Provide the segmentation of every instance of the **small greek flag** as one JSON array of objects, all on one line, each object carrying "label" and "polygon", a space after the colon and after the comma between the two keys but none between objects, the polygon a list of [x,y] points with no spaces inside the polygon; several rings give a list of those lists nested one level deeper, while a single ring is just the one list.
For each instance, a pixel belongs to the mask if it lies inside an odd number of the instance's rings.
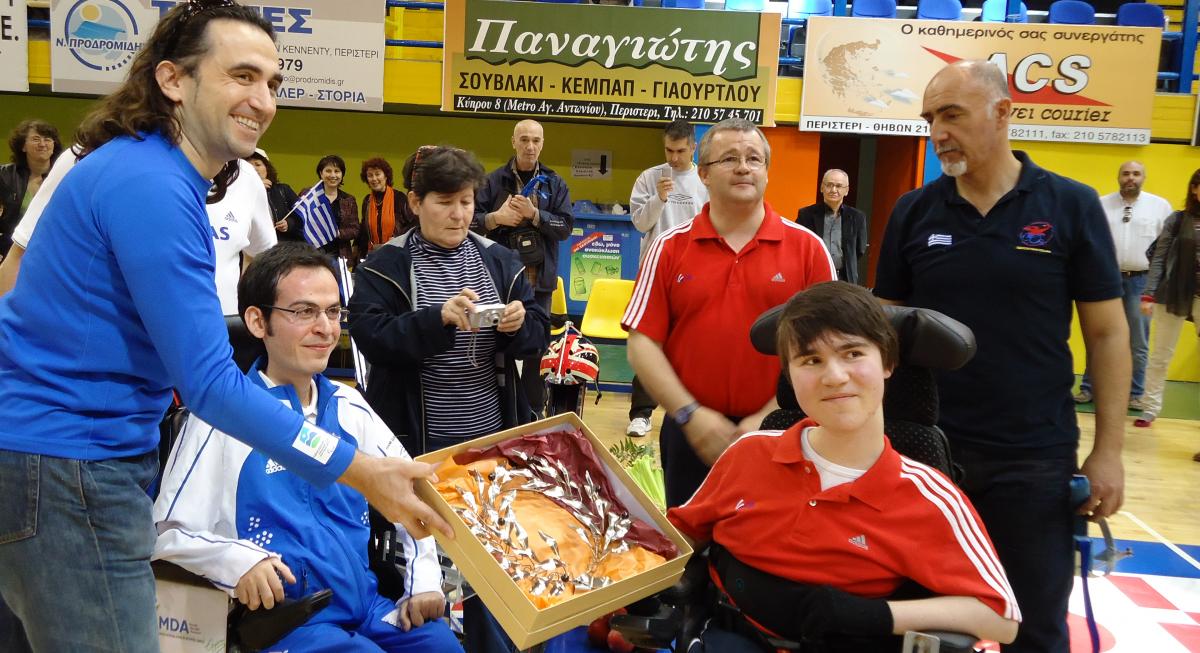
[{"label": "small greek flag", "polygon": [[931,234],[928,239],[927,244],[928,247],[932,247],[937,245],[948,246],[952,245],[952,237],[948,234]]},{"label": "small greek flag", "polygon": [[322,184],[318,183],[302,195],[293,211],[302,219],[304,239],[310,244],[319,248],[334,240],[337,234],[337,222],[334,217],[331,204],[321,189]]}]

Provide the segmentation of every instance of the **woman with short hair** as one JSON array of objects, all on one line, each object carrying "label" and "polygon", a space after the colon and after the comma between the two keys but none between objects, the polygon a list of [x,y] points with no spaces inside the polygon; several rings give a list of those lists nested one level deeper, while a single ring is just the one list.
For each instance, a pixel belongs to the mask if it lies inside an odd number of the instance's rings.
[{"label": "woman with short hair", "polygon": [[322,192],[330,202],[334,219],[338,226],[336,238],[320,248],[328,254],[345,258],[352,268],[358,260],[354,247],[360,228],[357,203],[354,197],[341,189],[345,177],[346,165],[343,158],[334,153],[321,158],[316,167],[316,173],[321,183],[318,192]]}]

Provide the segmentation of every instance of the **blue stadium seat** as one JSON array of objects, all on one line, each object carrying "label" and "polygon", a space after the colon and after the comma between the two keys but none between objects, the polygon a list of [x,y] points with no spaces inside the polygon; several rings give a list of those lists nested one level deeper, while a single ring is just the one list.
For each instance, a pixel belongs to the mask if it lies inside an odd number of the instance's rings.
[{"label": "blue stadium seat", "polygon": [[764,10],[766,6],[766,0],[726,0],[725,5],[725,10],[750,11],[756,11],[760,12]]},{"label": "blue stadium seat", "polygon": [[917,8],[917,18],[929,20],[957,20],[961,19],[962,11],[962,3],[958,0],[919,0]]},{"label": "blue stadium seat", "polygon": [[[980,19],[984,22],[1006,22],[1007,0],[984,0]],[[1014,22],[1025,23],[1029,23],[1026,4],[1022,1],[1019,6],[1018,20]]]},{"label": "blue stadium seat", "polygon": [[855,0],[852,5],[852,16],[856,17],[873,18],[895,18],[897,14],[897,6],[895,0]]},{"label": "blue stadium seat", "polygon": [[789,0],[787,15],[791,18],[806,18],[810,16],[833,16],[833,4],[831,0]]},{"label": "blue stadium seat", "polygon": [[1050,5],[1048,13],[1048,22],[1059,24],[1075,24],[1084,25],[1095,24],[1095,11],[1091,4],[1082,0],[1057,0]]},{"label": "blue stadium seat", "polygon": [[1118,25],[1125,26],[1150,27],[1165,28],[1166,23],[1163,9],[1158,5],[1142,2],[1128,2],[1119,6],[1116,15],[1116,21]]}]

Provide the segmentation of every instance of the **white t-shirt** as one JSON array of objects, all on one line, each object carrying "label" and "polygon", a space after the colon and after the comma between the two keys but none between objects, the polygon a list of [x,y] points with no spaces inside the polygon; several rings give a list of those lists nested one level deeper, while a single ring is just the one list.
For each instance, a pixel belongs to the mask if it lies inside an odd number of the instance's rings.
[{"label": "white t-shirt", "polygon": [[[220,202],[206,206],[212,232],[216,259],[215,281],[223,313],[227,315],[237,314],[237,285],[240,275],[242,253],[255,256],[276,244],[277,238],[264,186],[254,167],[244,160],[239,160],[239,175]],[[52,167],[13,234],[13,242],[27,249],[31,237],[53,192],[77,160],[71,148],[66,148]]]},{"label": "white t-shirt", "polygon": [[1173,211],[1169,202],[1162,197],[1143,191],[1130,207],[1130,219],[1127,223],[1124,219],[1126,202],[1118,191],[1099,198],[1113,236],[1120,270],[1124,272],[1134,272],[1147,271],[1150,265],[1145,253],[1149,246],[1158,236],[1166,219]]},{"label": "white t-shirt", "polygon": [[[694,218],[708,201],[708,190],[699,177],[695,165],[686,173],[676,173],[667,162],[641,172],[635,183],[630,200],[632,222],[636,228],[644,234],[641,243],[640,256],[644,256],[649,245],[661,233]],[[666,203],[658,198],[657,183],[663,176],[670,176],[674,182],[674,190],[669,194]]]}]

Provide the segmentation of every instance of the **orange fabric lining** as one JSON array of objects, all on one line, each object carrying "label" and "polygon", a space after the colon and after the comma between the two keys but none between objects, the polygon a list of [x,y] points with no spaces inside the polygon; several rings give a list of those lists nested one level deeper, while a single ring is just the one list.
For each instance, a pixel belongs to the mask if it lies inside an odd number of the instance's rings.
[{"label": "orange fabric lining", "polygon": [[[568,512],[547,498],[531,492],[518,492],[512,508],[519,522],[527,532],[531,549],[542,559],[554,557],[551,549],[537,533],[540,529],[556,540],[561,558],[573,575],[585,572],[591,560],[590,548],[574,530],[581,527],[580,523]],[[466,508],[465,504],[454,487],[459,486],[472,493],[477,489],[468,471],[473,469],[486,478],[501,460],[496,458],[485,458],[462,466],[449,459],[438,469],[439,482],[434,485],[444,499],[455,508]],[[665,558],[636,545],[624,553],[610,556],[594,571],[593,576],[603,576],[615,581],[649,570],[665,562]],[[569,599],[574,593],[570,586],[560,595],[553,597],[546,594],[535,596],[530,593],[531,581],[527,579],[517,583],[537,608],[542,609]]]}]

